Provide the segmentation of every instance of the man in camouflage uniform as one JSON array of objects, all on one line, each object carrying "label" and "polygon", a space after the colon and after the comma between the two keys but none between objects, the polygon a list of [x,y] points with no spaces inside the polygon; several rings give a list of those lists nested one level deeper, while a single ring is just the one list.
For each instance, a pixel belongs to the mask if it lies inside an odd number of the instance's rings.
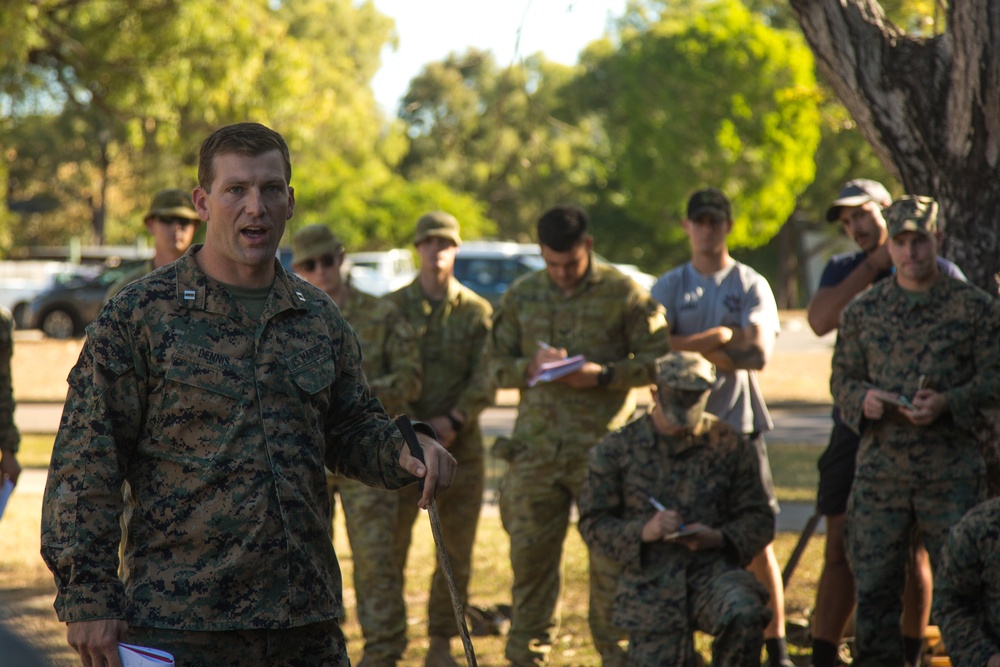
[{"label": "man in camouflage uniform", "polygon": [[[842,313],[832,365],[831,390],[846,425],[861,435],[856,476],[847,507],[848,554],[858,587],[855,632],[858,667],[904,665],[900,618],[905,566],[913,525],[918,528],[935,570],[946,533],[983,495],[984,462],[973,433],[978,411],[997,402],[1000,391],[1000,303],[974,286],[943,276],[937,265],[937,203],[926,197],[902,197],[886,210],[890,255],[897,272],[852,302]],[[910,397],[912,407],[900,406],[900,397]]]},{"label": "man in camouflage uniform", "polygon": [[[480,412],[493,401],[482,364],[484,347],[491,324],[491,308],[488,302],[460,284],[454,277],[454,261],[460,240],[458,220],[446,212],[436,211],[422,216],[416,224],[415,244],[420,260],[420,271],[413,283],[387,296],[402,310],[405,317],[417,332],[423,371],[423,387],[419,398],[414,401],[412,414],[433,426],[441,442],[458,461],[457,473],[449,493],[438,502],[445,547],[462,601],[466,603],[472,563],[472,551],[483,497],[484,465],[482,438],[478,421]],[[438,561],[432,580],[428,608],[429,649],[424,663],[429,667],[457,665],[450,651],[451,638],[458,633],[447,580]],[[404,571],[416,513],[413,506],[416,488],[401,492],[395,551],[399,568]]]},{"label": "man in camouflage uniform", "polygon": [[1000,498],[994,498],[973,508],[951,530],[941,552],[940,566],[935,579],[934,600],[934,613],[941,630],[945,648],[954,667],[1000,667]]},{"label": "man in camouflage uniform", "polygon": [[123,275],[109,287],[105,300],[109,300],[125,286],[155,269],[178,259],[190,248],[201,221],[187,192],[179,189],[167,189],[159,192],[154,196],[150,209],[144,219],[144,224],[154,243],[154,256],[147,261],[139,264]]},{"label": "man in camouflage uniform", "polygon": [[13,350],[13,318],[7,310],[0,306],[0,484],[8,480],[15,486],[22,468],[17,460],[20,438],[14,419],[15,404],[12,387],[11,361]]},{"label": "man in camouflage uniform", "polygon": [[[80,359],[70,374],[68,398],[54,448],[43,504],[42,554],[59,588],[54,607],[84,665],[117,664],[116,642],[121,640],[167,650],[185,667],[349,665],[338,618],[343,615],[340,571],[328,533],[331,511],[326,491],[325,467],[374,486],[397,488],[424,478],[423,508],[451,482],[455,460],[428,435],[417,435],[426,464],[410,454],[403,437],[413,439],[408,419],[390,419],[367,388],[357,339],[327,295],[283,270],[274,255],[294,204],[288,148],[279,134],[253,122],[217,129],[201,146],[195,206],[208,227],[205,243],[120,291],[91,325]],[[125,546],[127,578],[118,579],[118,518],[122,511],[121,483],[129,481],[135,501]]]},{"label": "man in camouflage uniform", "polygon": [[[545,664],[558,631],[562,549],[572,506],[586,475],[586,453],[608,433],[624,425],[635,409],[633,389],[654,382],[656,358],[670,350],[663,309],[635,282],[611,266],[595,261],[586,213],[577,207],[561,206],[548,210],[538,221],[538,237],[546,268],[518,279],[505,294],[495,316],[490,352],[494,378],[499,386],[520,389],[520,403],[510,448],[502,454],[510,463],[503,481],[500,507],[503,524],[510,537],[513,574],[513,615],[505,655],[515,666]],[[593,552],[590,556],[590,629],[604,666],[625,664],[624,631],[614,626],[611,616],[619,565]],[[580,354],[588,360],[580,370],[551,382],[531,383],[541,364]]]},{"label": "man in camouflage uniform", "polygon": [[619,563],[624,568],[616,593],[614,622],[629,631],[629,666],[642,667],[695,664],[693,633],[696,629],[714,635],[712,664],[717,667],[759,665],[764,629],[772,615],[766,606],[767,592],[744,567],[774,536],[774,515],[760,483],[757,454],[742,435],[704,410],[716,377],[714,367],[698,353],[674,352],[659,359],[653,411],[608,436],[590,452],[589,473],[579,495],[580,530],[589,548]]},{"label": "man in camouflage uniform", "polygon": [[[387,300],[374,297],[351,286],[342,273],[345,255],[344,245],[325,225],[315,224],[299,229],[292,238],[293,266],[298,274],[331,297],[357,335],[363,355],[362,367],[372,392],[390,416],[410,412],[410,404],[419,397],[421,388],[420,354],[415,333],[396,306]],[[379,667],[396,665],[406,647],[406,617],[402,573],[395,565],[394,548],[399,500],[398,493],[370,487],[359,482],[327,471],[331,508],[335,503],[334,493],[339,492],[343,506],[347,531],[353,553],[354,575],[358,617],[365,639],[364,655],[359,667]]]}]

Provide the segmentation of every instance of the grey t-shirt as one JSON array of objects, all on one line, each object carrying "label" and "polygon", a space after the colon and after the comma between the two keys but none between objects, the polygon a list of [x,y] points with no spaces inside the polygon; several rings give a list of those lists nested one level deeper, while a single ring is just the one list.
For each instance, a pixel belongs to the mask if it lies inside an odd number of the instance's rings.
[{"label": "grey t-shirt", "polygon": [[[780,330],[778,314],[773,294],[766,280],[750,267],[737,262],[715,274],[702,276],[689,262],[662,275],[651,290],[652,296],[665,306],[671,334],[690,335],[717,326],[737,328],[755,325],[763,329],[765,335],[777,336]],[[738,370],[734,372],[718,372],[716,384],[709,398],[706,410],[742,433],[763,432],[773,428],[754,370]]]}]

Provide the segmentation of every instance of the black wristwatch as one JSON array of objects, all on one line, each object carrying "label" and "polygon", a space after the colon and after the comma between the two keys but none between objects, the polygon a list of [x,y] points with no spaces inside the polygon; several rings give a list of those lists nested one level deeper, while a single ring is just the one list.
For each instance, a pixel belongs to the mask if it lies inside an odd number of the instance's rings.
[{"label": "black wristwatch", "polygon": [[615,371],[615,367],[613,363],[603,364],[600,372],[597,377],[597,385],[600,387],[604,387],[610,384],[614,377]]},{"label": "black wristwatch", "polygon": [[448,412],[446,415],[453,429],[456,433],[462,430],[464,426],[464,422],[456,418],[452,413],[453,412]]}]

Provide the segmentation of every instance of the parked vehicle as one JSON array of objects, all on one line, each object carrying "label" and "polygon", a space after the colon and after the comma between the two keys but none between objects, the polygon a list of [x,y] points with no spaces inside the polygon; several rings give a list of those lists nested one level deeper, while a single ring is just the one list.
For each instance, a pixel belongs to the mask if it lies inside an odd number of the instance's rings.
[{"label": "parked vehicle", "polygon": [[16,327],[23,328],[28,325],[27,312],[30,302],[41,292],[51,286],[56,275],[69,274],[81,271],[79,265],[67,262],[43,260],[0,260],[0,305],[12,313]]},{"label": "parked vehicle", "polygon": [[69,273],[57,275],[51,287],[39,293],[31,303],[28,312],[29,327],[41,329],[47,337],[62,339],[83,335],[86,326],[96,318],[104,304],[104,299],[109,287],[128,271],[147,260],[133,260],[102,271],[101,267],[91,268],[89,274]]},{"label": "parked vehicle", "polygon": [[360,290],[376,296],[395,291],[411,283],[416,276],[417,270],[412,254],[409,249],[398,248],[385,251],[347,253],[347,258],[350,262],[351,284]]}]

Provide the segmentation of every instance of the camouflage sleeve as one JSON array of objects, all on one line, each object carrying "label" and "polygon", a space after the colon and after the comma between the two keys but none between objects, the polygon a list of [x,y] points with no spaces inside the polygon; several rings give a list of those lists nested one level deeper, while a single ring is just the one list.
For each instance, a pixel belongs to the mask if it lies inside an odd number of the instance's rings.
[{"label": "camouflage sleeve", "polygon": [[621,464],[626,452],[624,438],[619,431],[609,435],[600,443],[590,450],[588,473],[578,497],[579,520],[578,527],[583,538],[590,549],[623,565],[639,567],[642,555],[642,531],[645,522],[641,519],[628,519],[624,517],[625,502]]},{"label": "camouflage sleeve", "polygon": [[406,412],[411,404],[419,398],[422,387],[422,368],[419,345],[416,333],[398,308],[393,306],[385,324],[384,358],[390,371],[376,378],[369,378],[369,384],[373,392],[388,410],[393,411]]},{"label": "camouflage sleeve", "polygon": [[732,432],[729,437],[738,439],[739,443],[732,458],[733,466],[731,473],[732,484],[726,510],[734,519],[716,527],[722,532],[728,544],[734,549],[740,566],[744,567],[773,540],[775,525],[774,515],[760,481],[759,462],[757,454],[744,437]]},{"label": "camouflage sleeve", "polygon": [[862,383],[869,377],[864,352],[859,343],[860,317],[859,309],[855,307],[859,302],[855,301],[847,306],[841,314],[832,362],[830,385],[831,393],[836,404],[840,409],[843,422],[856,433],[860,434],[864,419],[863,410],[863,402],[866,390]]},{"label": "camouflage sleeve", "polygon": [[130,457],[139,438],[145,407],[145,394],[137,370],[139,355],[134,354],[127,337],[111,321],[106,311],[88,330],[88,336],[78,361],[69,376],[69,392],[54,447],[43,501],[41,535],[41,555],[54,576],[58,591],[55,606],[59,619],[64,622],[125,617],[124,591],[118,576],[118,547],[121,537],[119,518],[123,510],[121,487]]},{"label": "camouflage sleeve", "polygon": [[[1000,651],[1000,645],[986,635],[987,621],[985,609],[991,602],[985,592],[984,573],[989,571],[984,560],[983,541],[997,546],[1000,529],[1000,504],[994,501],[971,511],[953,528],[942,549],[939,568],[934,577],[934,616],[941,628],[943,640],[955,665],[986,665],[992,655]],[[1000,600],[993,600],[991,604],[1000,605]],[[983,533],[993,533],[991,539]],[[987,512],[987,506],[992,507],[992,512]]]},{"label": "camouflage sleeve", "polygon": [[637,286],[629,295],[629,303],[626,315],[626,328],[629,354],[625,359],[615,360],[615,373],[609,386],[613,389],[625,389],[650,385],[655,380],[655,360],[670,351],[670,342],[664,307],[657,302],[644,290]]},{"label": "camouflage sleeve", "polygon": [[530,358],[521,356],[522,344],[522,334],[517,314],[518,305],[515,291],[508,291],[502,298],[501,302],[493,317],[492,329],[489,338],[488,352],[489,374],[496,387],[526,389],[528,385],[525,377],[527,369],[531,362]]},{"label": "camouflage sleeve", "polygon": [[326,465],[330,470],[373,487],[397,489],[411,484],[418,480],[399,465],[400,450],[404,445],[404,440],[395,423],[389,417],[371,392],[361,368],[361,349],[353,329],[344,325],[342,344],[334,352],[340,372],[331,390],[332,414],[328,416],[326,433],[327,451]]},{"label": "camouflage sleeve", "polygon": [[967,324],[971,327],[974,338],[975,374],[971,381],[961,386],[948,390],[944,394],[949,410],[956,425],[966,430],[971,430],[976,422],[980,410],[991,405],[995,405],[1000,395],[1000,303],[994,298],[981,294],[982,305],[968,310],[974,313],[977,321]]},{"label": "camouflage sleeve", "polygon": [[15,402],[13,397],[11,363],[13,351],[13,321],[6,312],[0,311],[0,449],[10,452],[17,452],[19,448],[20,436],[14,421]]},{"label": "camouflage sleeve", "polygon": [[487,368],[488,364],[485,360],[485,352],[487,345],[487,341],[492,325],[490,309],[486,306],[480,311],[479,316],[475,321],[469,334],[474,343],[469,348],[469,356],[466,366],[469,370],[470,379],[455,404],[455,409],[464,414],[470,420],[475,419],[485,408],[493,403],[495,391],[488,375]]}]

